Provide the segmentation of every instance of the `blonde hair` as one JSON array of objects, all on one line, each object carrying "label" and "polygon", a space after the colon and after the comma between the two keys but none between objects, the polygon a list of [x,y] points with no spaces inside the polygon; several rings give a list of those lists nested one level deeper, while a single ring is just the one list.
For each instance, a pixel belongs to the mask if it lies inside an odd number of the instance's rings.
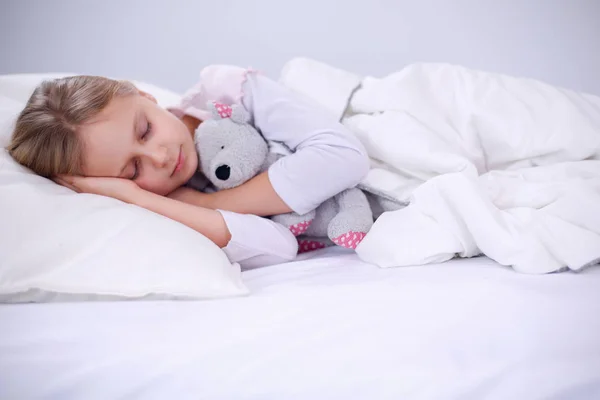
[{"label": "blonde hair", "polygon": [[41,83],[34,91],[18,118],[7,150],[16,161],[43,177],[52,177],[63,174],[81,174],[83,167],[83,142],[78,132],[79,128],[102,111],[113,98],[139,93],[132,83],[125,81],[119,81],[97,76],[72,76]]}]

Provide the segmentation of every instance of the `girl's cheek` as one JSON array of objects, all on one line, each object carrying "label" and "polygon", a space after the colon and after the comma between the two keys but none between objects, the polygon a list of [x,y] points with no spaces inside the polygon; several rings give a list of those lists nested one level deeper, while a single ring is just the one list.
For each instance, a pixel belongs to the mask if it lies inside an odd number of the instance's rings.
[{"label": "girl's cheek", "polygon": [[152,184],[147,178],[146,175],[144,178],[140,179],[137,180],[136,183],[139,187],[147,191],[149,191],[155,193],[156,193],[156,189]]}]

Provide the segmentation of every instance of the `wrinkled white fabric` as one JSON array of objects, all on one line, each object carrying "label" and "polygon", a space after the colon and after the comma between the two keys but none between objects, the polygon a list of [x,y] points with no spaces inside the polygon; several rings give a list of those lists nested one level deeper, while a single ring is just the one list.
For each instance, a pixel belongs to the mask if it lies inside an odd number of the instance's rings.
[{"label": "wrinkled white fabric", "polygon": [[365,77],[356,90],[336,90],[341,85],[315,86],[303,82],[334,80],[341,75],[339,70],[318,62],[303,59],[290,61],[284,70],[295,72],[282,77],[282,82],[302,91],[316,100],[327,99],[328,104],[349,103],[342,121],[357,134],[371,157],[373,168],[362,182],[363,186],[407,204],[405,208],[382,215],[356,251],[362,259],[384,267],[414,265],[447,260],[455,256],[468,257],[483,253],[500,263],[527,273],[544,273],[568,269],[577,270],[600,260],[600,98],[555,87],[536,81],[483,72],[445,64],[414,64],[381,79]]}]

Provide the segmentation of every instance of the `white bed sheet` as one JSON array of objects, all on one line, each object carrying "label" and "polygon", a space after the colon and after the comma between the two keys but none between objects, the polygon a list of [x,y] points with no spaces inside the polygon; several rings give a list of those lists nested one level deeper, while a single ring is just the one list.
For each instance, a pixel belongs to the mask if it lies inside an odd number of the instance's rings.
[{"label": "white bed sheet", "polygon": [[245,298],[197,302],[133,302],[0,305],[0,399],[211,399],[497,399],[600,399],[600,268],[591,268],[581,272],[533,276],[516,273],[485,258],[458,260],[439,265],[384,269],[360,262],[356,256],[337,249],[328,249],[312,259],[244,272],[244,278],[254,294]]}]

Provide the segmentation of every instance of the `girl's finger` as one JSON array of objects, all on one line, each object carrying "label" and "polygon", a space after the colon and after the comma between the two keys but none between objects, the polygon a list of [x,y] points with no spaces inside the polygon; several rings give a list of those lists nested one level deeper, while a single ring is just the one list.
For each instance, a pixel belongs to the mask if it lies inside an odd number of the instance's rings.
[{"label": "girl's finger", "polygon": [[66,187],[74,191],[79,193],[80,191],[73,185],[66,181],[62,178],[58,177],[53,178],[53,180],[58,184]]},{"label": "girl's finger", "polygon": [[69,184],[74,184],[74,177],[69,175],[59,175],[57,178],[64,182],[68,183]]},{"label": "girl's finger", "polygon": [[58,177],[70,187],[75,188],[74,190],[80,191],[80,190],[76,188],[79,188],[79,181],[81,178],[76,176],[70,175],[62,175]]},{"label": "girl's finger", "polygon": [[87,182],[91,179],[93,180],[95,178],[90,178],[79,176],[69,176],[66,180],[68,183],[74,186],[79,187],[85,186]]}]

